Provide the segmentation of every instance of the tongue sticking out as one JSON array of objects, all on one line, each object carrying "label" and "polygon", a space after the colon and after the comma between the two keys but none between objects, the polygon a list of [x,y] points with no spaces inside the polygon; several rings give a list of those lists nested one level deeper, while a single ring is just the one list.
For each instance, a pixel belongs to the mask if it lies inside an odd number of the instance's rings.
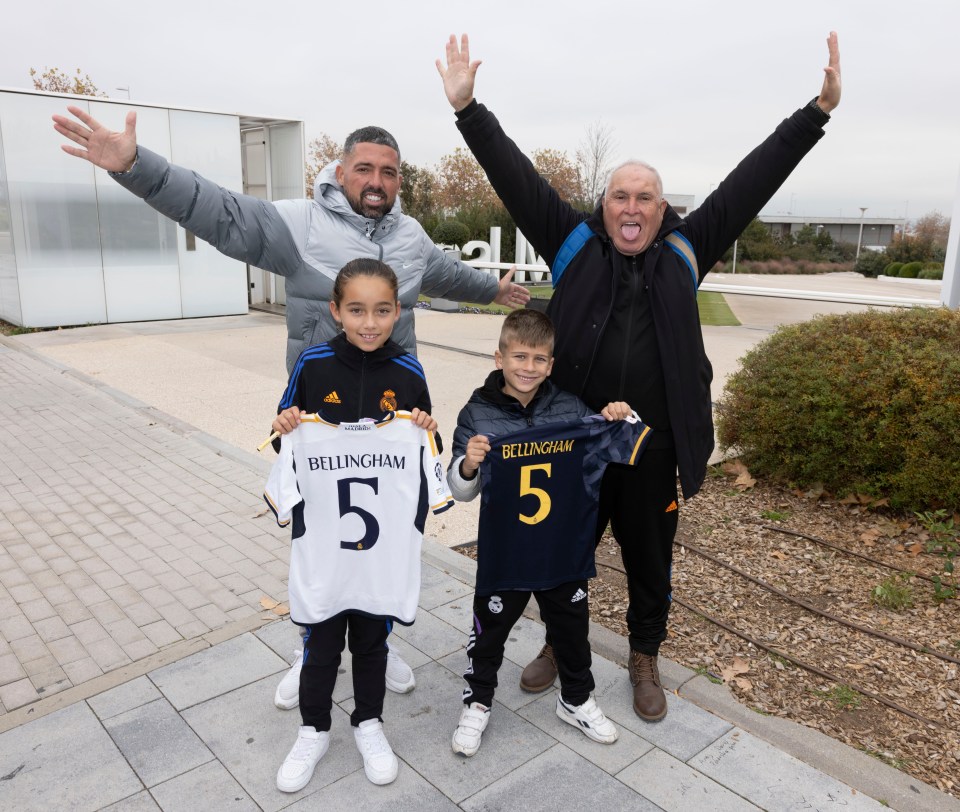
[{"label": "tongue sticking out", "polygon": [[621,226],[621,233],[625,239],[631,241],[636,239],[640,233],[640,226],[636,224],[631,223],[629,224],[625,224]]}]

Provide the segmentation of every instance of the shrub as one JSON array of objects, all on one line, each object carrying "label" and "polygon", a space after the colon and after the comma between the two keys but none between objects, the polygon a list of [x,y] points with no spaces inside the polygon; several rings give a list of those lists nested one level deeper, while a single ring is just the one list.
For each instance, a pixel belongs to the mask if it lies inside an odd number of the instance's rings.
[{"label": "shrub", "polygon": [[470,232],[467,226],[460,222],[455,220],[444,220],[437,225],[432,235],[434,242],[443,245],[451,245],[462,247],[465,243],[469,241]]},{"label": "shrub", "polygon": [[944,267],[941,263],[933,262],[926,262],[923,266],[918,275],[918,279],[930,279],[939,280],[943,278]]},{"label": "shrub", "polygon": [[883,275],[887,276],[894,277],[898,276],[899,272],[903,265],[903,263],[898,262],[894,262],[889,264],[885,267],[883,271]]},{"label": "shrub", "polygon": [[919,273],[923,266],[923,262],[915,261],[904,264],[899,270],[898,275],[901,278],[917,278]]},{"label": "shrub", "polygon": [[886,257],[882,253],[870,250],[864,250],[861,254],[855,265],[854,270],[869,278],[875,278],[884,272],[884,268],[888,264]]},{"label": "shrub", "polygon": [[741,369],[729,379],[716,410],[720,446],[737,449],[752,473],[805,487],[820,483],[829,491],[841,495],[860,493],[889,498],[891,505],[906,510],[960,509],[960,311],[920,308],[826,316],[782,328],[743,357]]}]

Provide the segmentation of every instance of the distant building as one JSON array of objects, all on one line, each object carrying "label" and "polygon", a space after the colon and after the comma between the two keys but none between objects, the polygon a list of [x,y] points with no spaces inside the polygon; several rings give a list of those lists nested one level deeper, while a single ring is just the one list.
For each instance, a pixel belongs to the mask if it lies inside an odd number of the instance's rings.
[{"label": "distant building", "polygon": [[695,200],[695,195],[683,195],[668,193],[664,193],[663,197],[667,200],[670,205],[679,215],[683,216],[687,214],[695,208],[694,202]]},{"label": "distant building", "polygon": [[895,235],[905,227],[905,219],[853,217],[827,217],[819,218],[806,215],[760,215],[758,219],[768,227],[774,236],[785,238],[798,232],[806,226],[813,227],[818,235],[824,230],[829,233],[834,242],[843,242],[856,245],[860,239],[860,230],[862,225],[862,239],[861,248],[882,251],[891,244]]}]

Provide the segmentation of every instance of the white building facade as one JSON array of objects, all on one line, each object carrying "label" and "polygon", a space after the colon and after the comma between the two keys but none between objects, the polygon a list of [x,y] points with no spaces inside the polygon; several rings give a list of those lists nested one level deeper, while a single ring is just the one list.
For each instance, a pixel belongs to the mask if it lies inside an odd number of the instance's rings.
[{"label": "white building facade", "polygon": [[275,277],[224,256],[120,187],[102,170],[59,149],[66,140],[53,130],[51,115],[66,113],[67,103],[81,108],[110,129],[122,129],[127,111],[136,109],[138,142],[224,187],[269,199],[304,197],[304,142],[302,122],[183,109],[105,99],[0,88],[0,319],[28,328],[210,316],[246,313],[250,301],[283,301]]}]

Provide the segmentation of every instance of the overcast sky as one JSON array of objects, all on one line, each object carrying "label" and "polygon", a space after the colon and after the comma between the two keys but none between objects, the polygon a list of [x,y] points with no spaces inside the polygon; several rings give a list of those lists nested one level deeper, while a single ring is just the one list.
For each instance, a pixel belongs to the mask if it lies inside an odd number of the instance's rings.
[{"label": "overcast sky", "polygon": [[819,216],[859,216],[864,205],[868,216],[913,218],[935,209],[951,217],[960,169],[960,4],[952,0],[807,0],[788,4],[757,0],[689,0],[685,3],[611,0],[531,2],[520,0],[407,0],[324,3],[319,0],[278,0],[274,2],[173,0],[148,4],[12,0],[7,6],[0,60],[0,87],[30,87],[29,67],[82,68],[108,96],[125,99],[127,86],[134,101],[305,120],[308,140],[324,131],[339,141],[354,128],[374,122],[394,132],[406,161],[431,166],[462,143],[434,66],[450,33],[470,33],[473,59],[482,59],[476,97],[491,108],[524,151],[551,146],[573,154],[589,123],[601,121],[612,129],[618,144],[617,157],[646,159],[660,169],[667,192],[696,195],[697,204],[782,119],[818,93],[827,59],[826,36],[831,29],[839,31],[844,95],[823,138],[764,211]]}]

